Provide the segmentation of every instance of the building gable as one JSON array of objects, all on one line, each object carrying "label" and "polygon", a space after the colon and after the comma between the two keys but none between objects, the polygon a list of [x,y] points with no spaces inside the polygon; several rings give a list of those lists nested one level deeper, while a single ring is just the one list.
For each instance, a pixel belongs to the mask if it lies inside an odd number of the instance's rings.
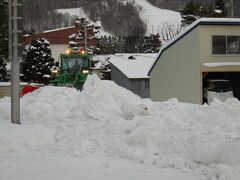
[{"label": "building gable", "polygon": [[148,73],[148,75],[149,77],[154,67],[160,58],[163,53],[169,48],[187,35],[192,31],[198,27],[200,25],[227,25],[225,26],[232,25],[230,26],[238,25],[238,26],[240,25],[240,21],[239,19],[229,18],[200,18],[189,26],[184,30],[172,39],[163,45],[158,54],[157,57],[154,62],[151,66]]}]

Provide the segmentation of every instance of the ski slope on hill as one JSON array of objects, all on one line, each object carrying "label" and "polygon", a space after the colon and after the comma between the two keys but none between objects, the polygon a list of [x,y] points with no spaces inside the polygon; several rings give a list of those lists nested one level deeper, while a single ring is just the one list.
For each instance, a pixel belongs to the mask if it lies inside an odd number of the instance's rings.
[{"label": "ski slope on hill", "polygon": [[[181,20],[181,18],[180,13],[174,11],[163,9],[158,8],[152,5],[148,2],[145,0],[136,0],[135,3],[136,7],[139,11],[140,12],[140,16],[143,21],[147,26],[147,34],[155,33],[161,33],[161,30],[165,27],[170,25],[171,27],[175,29],[179,28]],[[72,16],[77,15],[75,16],[85,17],[89,18],[86,14],[82,8],[70,8],[68,9],[58,9],[57,11],[63,14],[66,13],[70,14]],[[106,32],[103,29],[99,31],[101,36],[107,35],[111,35],[110,34]]]},{"label": "ski slope on hill", "polygon": [[170,25],[175,29],[179,27],[181,20],[181,18],[180,13],[174,11],[163,9],[158,8],[152,5],[146,0],[136,0],[135,2],[136,6],[141,7],[140,15],[142,19],[147,25],[147,33],[149,34],[154,33],[152,34],[161,33],[162,27],[163,29],[166,25]]}]

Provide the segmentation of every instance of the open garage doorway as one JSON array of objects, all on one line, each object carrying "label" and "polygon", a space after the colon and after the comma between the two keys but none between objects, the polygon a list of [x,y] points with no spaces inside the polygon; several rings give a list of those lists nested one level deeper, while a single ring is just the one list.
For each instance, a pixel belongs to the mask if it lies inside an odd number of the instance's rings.
[{"label": "open garage doorway", "polygon": [[202,102],[205,103],[211,103],[211,101],[215,98],[217,98],[223,101],[224,101],[228,98],[234,97],[240,100],[240,66],[210,66],[212,67],[207,66],[203,66],[201,67],[202,79]]}]

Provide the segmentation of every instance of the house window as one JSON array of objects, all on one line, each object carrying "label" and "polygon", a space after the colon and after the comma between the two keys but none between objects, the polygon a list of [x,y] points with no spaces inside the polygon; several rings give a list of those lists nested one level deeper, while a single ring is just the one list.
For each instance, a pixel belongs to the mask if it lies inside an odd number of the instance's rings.
[{"label": "house window", "polygon": [[240,36],[212,36],[212,53],[215,54],[240,54]]},{"label": "house window", "polygon": [[226,54],[226,36],[213,36],[212,39],[212,46],[213,54]]},{"label": "house window", "polygon": [[227,54],[240,54],[240,47],[239,49],[240,45],[240,36],[228,36],[227,39]]}]

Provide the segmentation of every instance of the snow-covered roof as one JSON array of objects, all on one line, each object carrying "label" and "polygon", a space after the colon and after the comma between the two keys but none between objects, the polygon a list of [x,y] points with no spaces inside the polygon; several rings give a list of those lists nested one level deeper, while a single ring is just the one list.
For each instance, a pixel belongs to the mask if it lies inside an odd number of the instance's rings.
[{"label": "snow-covered roof", "polygon": [[186,28],[180,33],[170,40],[163,45],[160,50],[155,60],[152,65],[151,64],[148,74],[149,76],[151,72],[157,62],[164,51],[170,47],[190,32],[200,25],[240,25],[240,18],[200,18],[194,22]]},{"label": "snow-covered roof", "polygon": [[42,33],[47,33],[56,31],[69,29],[74,28],[76,27],[74,26],[69,26],[71,27],[66,27],[55,29],[45,31]]},{"label": "snow-covered roof", "polygon": [[[44,31],[38,34],[43,34],[53,32],[64,30],[75,28],[75,26],[69,26],[71,27],[66,27],[54,29],[50,30]],[[28,34],[26,35],[24,35],[24,37],[33,36]]]},{"label": "snow-covered roof", "polygon": [[[149,76],[147,75],[149,68],[153,62],[157,54],[155,53],[151,54],[117,54],[111,57],[109,61],[109,62],[117,68],[126,76],[130,79],[145,78],[149,78]],[[127,58],[131,56],[132,56],[136,59],[129,59]]]},{"label": "snow-covered roof", "polygon": [[202,64],[203,66],[210,67],[217,67],[232,66],[240,66],[240,62],[217,62],[215,63],[206,63]]}]

